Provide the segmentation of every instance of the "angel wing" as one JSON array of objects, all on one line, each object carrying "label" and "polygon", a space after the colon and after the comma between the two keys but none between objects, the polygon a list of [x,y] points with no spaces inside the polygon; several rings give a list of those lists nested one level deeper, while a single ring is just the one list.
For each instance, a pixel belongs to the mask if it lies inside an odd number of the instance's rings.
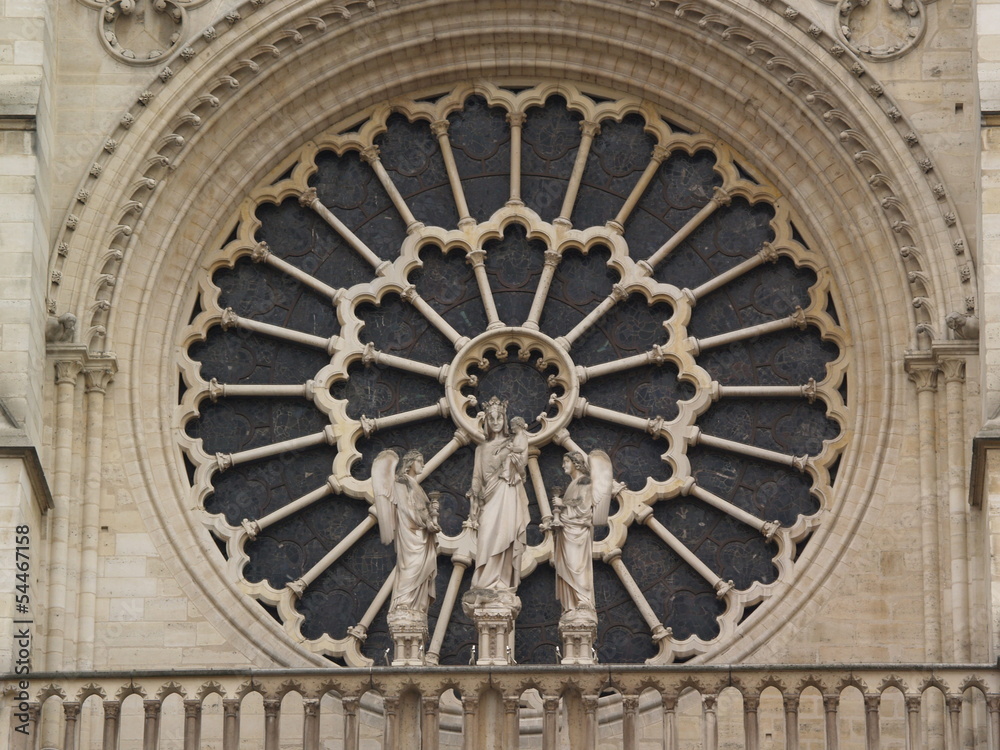
[{"label": "angel wing", "polygon": [[591,483],[591,489],[594,506],[593,521],[594,526],[607,524],[611,498],[617,494],[617,487],[614,480],[612,463],[607,453],[601,450],[594,450],[588,455]]},{"label": "angel wing", "polygon": [[396,500],[394,494],[395,474],[399,459],[398,455],[393,450],[385,450],[378,454],[373,462],[371,476],[374,494],[374,501],[375,513],[379,529],[381,542],[386,545],[392,543],[395,537],[395,504]]}]

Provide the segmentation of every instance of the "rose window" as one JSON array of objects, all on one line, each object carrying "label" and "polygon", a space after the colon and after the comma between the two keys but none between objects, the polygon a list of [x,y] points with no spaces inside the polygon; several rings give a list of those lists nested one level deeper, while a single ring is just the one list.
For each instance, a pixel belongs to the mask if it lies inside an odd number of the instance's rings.
[{"label": "rose window", "polygon": [[423,452],[422,487],[440,503],[437,595],[429,614],[428,659],[445,664],[467,664],[477,633],[459,603],[471,580],[475,544],[466,522],[475,446],[484,439],[476,415],[493,395],[529,424],[529,547],[522,560],[515,653],[520,663],[555,663],[560,607],[554,592],[552,532],[542,528],[557,489],[567,485],[561,459],[570,450],[606,450],[625,489],[613,502],[608,525],[595,528],[594,569],[600,662],[672,662],[705,654],[732,639],[747,618],[767,615],[764,602],[795,578],[796,564],[828,510],[846,430],[848,336],[837,315],[837,293],[821,254],[809,247],[786,200],[751,164],[717,139],[637,99],[600,96],[562,84],[509,88],[480,84],[418,99],[392,101],[333,128],[291,154],[245,201],[228,240],[210,255],[180,348],[182,435],[193,500],[226,559],[231,579],[304,647],[349,666],[381,661],[390,643],[386,621],[396,553],[379,542],[370,475],[373,458],[384,449]]}]

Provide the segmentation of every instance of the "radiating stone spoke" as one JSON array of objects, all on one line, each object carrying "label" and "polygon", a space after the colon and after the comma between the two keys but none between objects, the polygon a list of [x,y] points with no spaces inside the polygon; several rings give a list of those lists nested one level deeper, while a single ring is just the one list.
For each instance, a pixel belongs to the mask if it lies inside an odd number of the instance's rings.
[{"label": "radiating stone spoke", "polygon": [[340,482],[331,474],[325,484],[278,509],[256,520],[244,519],[241,523],[251,541],[256,538],[262,530],[287,517],[311,505],[330,494],[340,492]]},{"label": "radiating stone spoke", "polygon": [[775,263],[779,256],[778,251],[769,243],[765,242],[760,251],[753,256],[711,279],[692,290],[688,289],[681,290],[692,302],[696,302],[709,293],[718,289],[754,269],[766,262]]},{"label": "radiating stone spoke", "polygon": [[625,371],[648,365],[662,365],[666,359],[664,346],[654,345],[652,349],[648,352],[588,367],[577,366],[577,374],[581,383],[600,377]]},{"label": "radiating stone spoke", "polygon": [[554,442],[561,446],[568,452],[577,452],[582,455],[586,455],[586,452],[574,441],[566,428],[563,428],[555,433],[553,437]]},{"label": "radiating stone spoke", "polygon": [[614,219],[609,222],[607,226],[620,234],[624,233],[624,226],[635,207],[645,192],[662,163],[671,154],[668,148],[657,144],[652,151],[651,159],[637,183]]},{"label": "radiating stone spoke", "polygon": [[437,137],[459,216],[459,228],[475,225],[475,220],[470,215],[461,180],[451,147],[448,134],[449,122],[446,118],[431,123],[432,133]]},{"label": "radiating stone spoke", "polygon": [[718,598],[724,597],[734,586],[733,582],[724,580],[703,562],[683,543],[654,517],[652,508],[644,505],[636,513],[637,521],[646,525],[677,554],[713,587]]},{"label": "radiating stone spoke", "polygon": [[468,337],[464,337],[455,329],[417,293],[414,285],[409,285],[401,292],[401,297],[413,306],[459,350],[469,341]]},{"label": "radiating stone spoke", "polygon": [[359,524],[305,574],[300,578],[288,583],[287,586],[296,596],[301,597],[307,587],[312,583],[371,529],[378,525],[375,516],[370,512],[363,521]]},{"label": "radiating stone spoke", "polygon": [[236,465],[277,455],[282,453],[300,450],[324,444],[332,445],[337,442],[333,425],[327,425],[323,431],[236,453],[216,453],[216,462],[218,470],[222,472]]},{"label": "radiating stone spoke", "polygon": [[654,437],[664,436],[664,430],[667,420],[659,416],[650,419],[631,415],[615,410],[593,405],[583,398],[578,398],[574,415],[576,418],[587,417],[593,417],[610,423],[624,426],[648,433]]},{"label": "radiating stone spoke", "polygon": [[587,160],[594,137],[601,132],[599,123],[585,120],[580,122],[581,138],[573,168],[567,185],[567,189],[559,215],[554,221],[555,224],[561,224],[567,227],[571,226],[570,220],[586,165]]},{"label": "radiating stone spoke", "polygon": [[636,605],[641,615],[651,631],[653,640],[659,641],[672,635],[672,630],[665,627],[657,616],[643,593],[627,568],[621,556],[623,551],[616,548],[604,554],[603,560],[610,565],[622,583],[630,597]]},{"label": "radiating stone spoke", "polygon": [[696,356],[706,350],[790,328],[806,329],[806,316],[801,308],[797,307],[795,313],[784,318],[701,339],[691,338],[687,339],[691,343],[692,353]]},{"label": "radiating stone spoke", "polygon": [[689,445],[702,445],[792,467],[804,471],[810,457],[805,455],[797,456],[782,453],[738,442],[705,434],[697,427],[692,427]]},{"label": "radiating stone spoke", "polygon": [[353,249],[376,270],[377,275],[384,274],[389,265],[389,261],[383,261],[334,214],[319,200],[316,188],[311,187],[302,191],[299,200],[300,204],[313,210],[331,226]]},{"label": "radiating stone spoke", "polygon": [[541,517],[540,520],[543,524],[552,519],[552,513],[546,489],[538,460],[538,450],[532,450],[529,455],[528,466],[529,473]]},{"label": "radiating stone spoke", "polygon": [[389,429],[416,422],[434,418],[450,416],[450,409],[447,398],[441,398],[436,404],[407,411],[383,417],[370,418],[364,415],[359,418],[366,437],[370,437],[375,431]]},{"label": "radiating stone spoke", "polygon": [[338,303],[344,291],[330,286],[311,275],[273,254],[266,242],[261,242],[252,250],[250,258],[256,263],[264,263],[278,270],[330,299],[334,306]]},{"label": "radiating stone spoke", "polygon": [[526,117],[525,112],[508,112],[506,119],[510,126],[511,142],[510,167],[510,187],[508,205],[524,205],[521,196],[521,164],[522,142],[522,127]]},{"label": "radiating stone spoke", "polygon": [[544,265],[528,316],[522,327],[534,330],[539,330],[539,323],[543,308],[549,292],[555,272],[561,260],[561,253],[553,250],[547,250],[544,254]]},{"label": "radiating stone spoke", "polygon": [[612,286],[612,292],[593,310],[567,334],[556,339],[565,349],[570,349],[573,343],[618,303],[628,297],[628,292],[619,283]]},{"label": "radiating stone spoke", "polygon": [[458,595],[460,586],[464,573],[471,563],[469,559],[455,555],[452,559],[453,567],[446,592],[443,599],[441,608],[430,643],[426,652],[426,659],[429,664],[438,664],[442,645]]},{"label": "radiating stone spoke", "polygon": [[366,640],[367,632],[378,613],[382,608],[392,592],[397,572],[394,566],[371,603],[358,623],[347,630],[347,634],[360,642]]},{"label": "radiating stone spoke", "polygon": [[315,381],[311,379],[302,384],[297,385],[263,384],[220,384],[215,377],[209,381],[207,391],[212,402],[216,402],[220,398],[237,398],[254,397],[277,398],[293,398],[298,397],[313,401],[316,389]]},{"label": "radiating stone spoke", "polygon": [[463,430],[459,429],[454,434],[450,441],[430,459],[425,462],[423,471],[416,478],[416,482],[422,482],[446,460],[460,448],[468,444],[471,440],[471,436]]},{"label": "radiating stone spoke", "polygon": [[435,366],[378,351],[373,343],[368,343],[363,350],[362,360],[366,366],[373,362],[380,365],[402,370],[435,379],[443,383],[448,373],[449,365]]},{"label": "radiating stone spoke", "polygon": [[644,270],[647,275],[652,276],[655,267],[661,262],[710,216],[720,207],[729,205],[731,201],[731,195],[723,188],[715,187],[713,191],[713,196],[706,205],[652,255],[648,259],[639,261],[637,265]]},{"label": "radiating stone spoke", "polygon": [[403,198],[397,187],[391,179],[380,158],[378,145],[371,145],[362,150],[360,154],[362,159],[371,166],[381,184],[388,194],[393,204],[406,226],[407,234],[423,227],[422,223],[417,220]]},{"label": "radiating stone spoke", "polygon": [[818,396],[817,383],[812,377],[806,384],[799,386],[724,386],[717,383],[712,384],[720,398],[789,398],[804,397],[812,404]]},{"label": "radiating stone spoke", "polygon": [[697,485],[692,477],[688,477],[682,490],[682,494],[694,497],[722,511],[746,525],[759,531],[767,540],[771,539],[780,527],[778,521],[765,521],[725,500]]},{"label": "radiating stone spoke", "polygon": [[467,253],[467,262],[472,266],[488,321],[488,329],[503,327],[504,323],[500,320],[493,296],[485,266],[486,251],[480,248],[472,250]]},{"label": "radiating stone spoke", "polygon": [[280,326],[257,321],[237,315],[231,308],[226,308],[223,312],[221,322],[222,330],[228,330],[235,327],[244,330],[268,336],[319,349],[332,356],[341,345],[343,340],[338,336],[326,338],[293,330]]}]

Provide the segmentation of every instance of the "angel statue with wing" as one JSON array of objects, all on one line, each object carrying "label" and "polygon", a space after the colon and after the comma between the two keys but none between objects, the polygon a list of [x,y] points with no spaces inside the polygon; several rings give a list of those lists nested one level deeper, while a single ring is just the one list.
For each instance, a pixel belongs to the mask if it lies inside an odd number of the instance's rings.
[{"label": "angel statue with wing", "polygon": [[395,451],[385,450],[376,457],[372,466],[372,481],[375,499],[375,509],[382,543],[387,545],[395,542],[397,561],[389,614],[406,612],[417,613],[425,616],[435,595],[435,580],[437,572],[436,534],[440,531],[433,505],[416,479],[424,465],[422,454],[417,451],[408,451],[400,461]]},{"label": "angel statue with wing", "polygon": [[594,450],[587,456],[575,451],[567,454],[563,460],[563,469],[571,480],[562,497],[554,497],[554,518],[550,526],[556,531],[553,562],[556,572],[556,595],[563,608],[564,616],[576,614],[596,618],[592,555],[594,526],[607,524],[611,499],[623,489],[624,485],[614,481],[610,457],[604,451]]}]

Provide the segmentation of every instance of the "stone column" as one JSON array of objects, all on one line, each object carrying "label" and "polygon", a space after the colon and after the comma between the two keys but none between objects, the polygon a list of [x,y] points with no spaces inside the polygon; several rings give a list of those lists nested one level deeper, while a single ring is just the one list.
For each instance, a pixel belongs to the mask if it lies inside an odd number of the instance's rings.
[{"label": "stone column", "polygon": [[718,720],[716,711],[717,695],[705,695],[702,699],[704,722],[704,728],[705,740],[704,745],[706,750],[718,750]]},{"label": "stone column", "polygon": [[342,699],[342,703],[344,718],[344,750],[359,750],[360,738],[360,728],[358,715],[360,700],[359,696],[346,696]]},{"label": "stone column", "polygon": [[839,750],[838,722],[837,719],[839,703],[839,694],[825,694],[823,699],[825,718],[826,750]]},{"label": "stone column", "polygon": [[[280,740],[280,717],[281,699],[277,698],[265,698],[263,702],[264,716],[264,750],[279,750]],[[345,748],[347,747],[345,732]]]},{"label": "stone column", "polygon": [[583,695],[582,701],[585,717],[584,750],[595,750],[597,738],[597,721],[598,695]]},{"label": "stone column", "polygon": [[866,750],[879,750],[880,742],[879,709],[881,694],[864,694],[866,737]]},{"label": "stone column", "polygon": [[397,750],[397,725],[398,719],[399,699],[395,697],[384,697],[384,723],[383,746],[384,750]]},{"label": "stone column", "polygon": [[223,728],[223,750],[239,750],[239,740],[240,728],[239,724],[240,704],[240,699],[236,698],[228,698],[223,700],[223,711],[224,715]]},{"label": "stone column", "polygon": [[72,461],[75,421],[75,390],[82,367],[82,351],[79,356],[69,359],[60,359],[55,362],[56,395],[54,441],[53,503],[52,530],[49,546],[49,579],[45,670],[61,672],[64,668],[64,646],[66,618],[69,524],[69,508],[71,503]]},{"label": "stone column", "polygon": [[966,480],[968,469],[965,454],[964,402],[965,360],[957,357],[941,359],[941,372],[945,381],[945,403],[947,434],[948,527],[947,532],[950,543],[951,591],[952,606],[954,659],[967,662],[971,657],[969,590],[969,570],[967,532],[967,499]]},{"label": "stone column", "polygon": [[79,702],[63,702],[62,706],[63,708],[65,719],[63,750],[76,750],[77,740],[77,723],[79,718],[81,705]]},{"label": "stone column", "polygon": [[622,703],[623,715],[622,738],[622,744],[623,750],[638,750],[638,742],[636,721],[639,702],[639,695],[629,694],[623,696]]},{"label": "stone column", "polygon": [[785,720],[785,746],[787,750],[798,750],[799,742],[798,714],[799,708],[799,696],[796,694],[784,694],[783,701]]},{"label": "stone column", "polygon": [[103,728],[103,743],[102,747],[114,750],[118,747],[119,727],[120,709],[121,705],[119,701],[113,700],[105,700],[103,703],[104,719]]},{"label": "stone column", "polygon": [[906,735],[906,750],[921,750],[920,718],[921,702],[921,695],[905,695],[905,705],[907,714]]},{"label": "stone column", "polygon": [[560,703],[559,696],[553,695],[543,695],[543,702],[542,750],[556,750],[558,738],[557,734],[558,726],[558,710]]},{"label": "stone column", "polygon": [[503,697],[504,717],[504,731],[505,739],[504,746],[505,750],[517,750],[519,746],[519,697],[516,695],[509,695]]},{"label": "stone column", "polygon": [[937,456],[935,395],[937,388],[937,364],[924,358],[915,357],[907,360],[907,371],[917,390],[919,457],[920,514],[921,522],[921,548],[925,641],[925,652],[927,660],[934,661],[940,659],[942,653],[938,523],[937,500]]},{"label": "stone column", "polygon": [[95,621],[98,557],[97,552],[102,482],[105,393],[115,374],[117,367],[112,358],[102,360],[92,359],[84,370],[86,401],[86,415],[87,425],[85,478],[82,523],[82,535],[78,605],[78,624],[77,669],[90,670],[94,665]]},{"label": "stone column", "polygon": [[989,747],[994,750],[1000,748],[1000,694],[992,694],[987,696],[988,721],[989,725],[988,729]]},{"label": "stone column", "polygon": [[745,745],[746,750],[759,750],[759,719],[758,715],[759,703],[759,696],[743,695],[744,711],[744,723]]},{"label": "stone column", "polygon": [[421,733],[422,741],[421,750],[438,750],[439,746],[439,732],[440,702],[438,697],[424,696],[422,700],[422,710],[423,718],[421,728]]},{"label": "stone column", "polygon": [[477,750],[476,746],[477,732],[477,713],[479,705],[479,698],[475,695],[467,695],[463,694],[462,700],[463,712],[463,750]]},{"label": "stone column", "polygon": [[200,699],[184,699],[184,712],[185,716],[184,727],[184,750],[199,750],[200,744],[200,737],[202,706]]},{"label": "stone column", "polygon": [[143,701],[144,711],[143,742],[143,750],[157,750],[159,741],[159,728],[162,709],[162,704],[160,700],[154,699],[148,699]]},{"label": "stone column", "polygon": [[662,695],[663,721],[663,746],[664,750],[679,750],[678,738],[676,716],[676,711],[677,695]]},{"label": "stone column", "polygon": [[320,703],[319,699],[313,698],[303,698],[304,717],[303,724],[303,750],[318,750],[319,746],[319,718]]},{"label": "stone column", "polygon": [[963,700],[962,694],[950,694],[946,696],[946,702],[948,711],[949,723],[947,738],[946,743],[947,750],[960,750],[962,746],[961,741],[961,711]]}]

